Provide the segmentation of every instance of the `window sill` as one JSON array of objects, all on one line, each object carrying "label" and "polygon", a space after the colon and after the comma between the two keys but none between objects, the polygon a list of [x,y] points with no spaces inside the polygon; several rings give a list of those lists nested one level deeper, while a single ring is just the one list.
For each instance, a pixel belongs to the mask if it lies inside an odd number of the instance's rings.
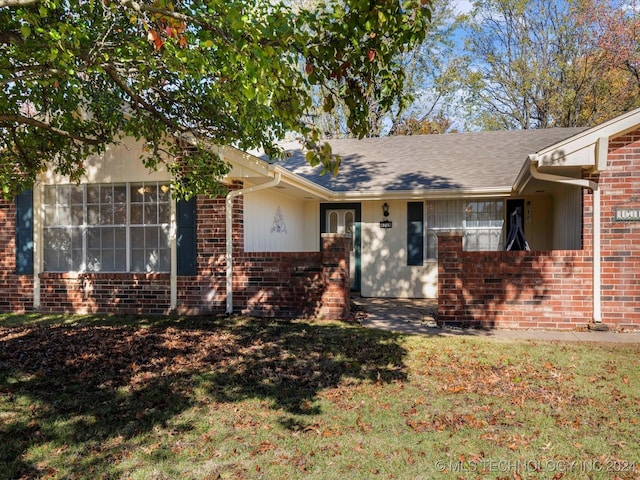
[{"label": "window sill", "polygon": [[162,280],[170,278],[170,273],[165,272],[161,273],[129,272],[43,272],[39,274],[39,279],[76,279],[80,278],[85,279],[103,279],[107,278],[111,279],[134,280],[142,279],[151,280]]}]

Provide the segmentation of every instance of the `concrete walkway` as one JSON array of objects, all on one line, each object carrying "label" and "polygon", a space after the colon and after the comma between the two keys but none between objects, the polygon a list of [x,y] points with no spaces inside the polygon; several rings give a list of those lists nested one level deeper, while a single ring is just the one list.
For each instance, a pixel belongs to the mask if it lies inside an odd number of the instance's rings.
[{"label": "concrete walkway", "polygon": [[364,327],[380,329],[409,334],[421,334],[436,337],[456,336],[479,337],[487,337],[499,339],[514,339],[567,342],[565,341],[632,343],[640,343],[640,331],[633,332],[593,331],[555,331],[533,330],[514,330],[496,329],[492,330],[464,329],[446,327],[442,328],[438,327],[435,321],[437,310],[437,301],[430,299],[403,299],[369,298],[356,297],[351,299],[356,306],[356,316]]}]

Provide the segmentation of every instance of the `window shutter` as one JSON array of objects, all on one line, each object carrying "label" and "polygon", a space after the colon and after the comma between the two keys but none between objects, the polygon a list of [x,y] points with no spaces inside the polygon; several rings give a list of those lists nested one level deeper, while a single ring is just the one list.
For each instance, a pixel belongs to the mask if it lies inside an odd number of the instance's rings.
[{"label": "window shutter", "polygon": [[407,207],[407,265],[423,265],[424,255],[424,206],[422,202],[408,202]]},{"label": "window shutter", "polygon": [[16,224],[15,228],[16,242],[16,246],[15,250],[16,256],[15,260],[16,264],[16,274],[33,275],[33,249],[34,245],[33,238],[33,195],[32,190],[26,190],[17,196],[15,202]]},{"label": "window shutter", "polygon": [[197,259],[196,236],[196,200],[195,197],[188,200],[179,200],[177,203],[177,274],[180,276],[192,276],[197,275]]}]

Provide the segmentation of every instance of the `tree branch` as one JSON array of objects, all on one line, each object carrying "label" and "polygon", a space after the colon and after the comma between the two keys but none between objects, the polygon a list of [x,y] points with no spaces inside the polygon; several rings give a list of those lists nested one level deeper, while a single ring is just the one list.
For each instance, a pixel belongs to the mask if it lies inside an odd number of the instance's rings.
[{"label": "tree branch", "polygon": [[0,35],[0,44],[4,45],[9,44],[20,44],[20,45],[24,44],[24,39],[19,33],[15,32],[2,32]]},{"label": "tree branch", "polygon": [[184,128],[178,126],[178,125],[155,108],[140,95],[132,91],[129,87],[120,77],[115,69],[110,64],[106,64],[101,66],[107,74],[119,88],[129,96],[134,103],[141,105],[144,109],[157,118],[164,124],[169,127],[184,132]]},{"label": "tree branch", "polygon": [[174,11],[169,10],[165,8],[161,8],[148,4],[140,3],[134,0],[117,0],[120,5],[125,8],[131,9],[139,15],[143,13],[156,14],[169,18],[200,26],[200,27],[213,33],[218,37],[223,38],[229,43],[231,40],[225,31],[216,27],[211,24],[189,15]]},{"label": "tree branch", "polygon": [[99,145],[103,143],[104,139],[86,137],[69,132],[55,127],[45,122],[29,117],[21,115],[9,114],[0,114],[0,124],[5,123],[18,124],[27,125],[42,129],[73,140],[92,145]]},{"label": "tree branch", "polygon": [[[61,78],[67,75],[67,72],[62,70],[43,66],[33,66],[29,67],[25,66],[25,67],[11,69],[13,74],[7,78],[0,81],[0,85],[15,84],[22,82],[28,81],[33,79],[40,80],[44,78],[53,77]],[[21,74],[16,76],[15,74],[18,70]],[[29,71],[36,73],[21,73]]]},{"label": "tree branch", "polygon": [[18,7],[22,7],[26,6],[33,5],[39,2],[39,0],[0,0],[0,8],[5,7],[13,8]]}]

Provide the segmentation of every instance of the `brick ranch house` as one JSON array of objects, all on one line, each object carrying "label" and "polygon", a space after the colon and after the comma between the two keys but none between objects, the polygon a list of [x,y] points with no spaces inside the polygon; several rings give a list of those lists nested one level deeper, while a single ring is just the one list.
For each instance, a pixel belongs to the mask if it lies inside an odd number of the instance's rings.
[{"label": "brick ranch house", "polygon": [[85,180],[79,185],[45,173],[33,190],[22,194],[13,202],[1,201],[0,311],[160,314],[174,312],[192,314],[235,312],[261,316],[316,316],[341,319],[348,316],[350,290],[367,297],[438,298],[438,322],[468,326],[570,329],[596,322],[627,329],[640,329],[640,109],[590,129],[557,129],[505,132],[486,132],[331,141],[334,152],[343,158],[338,177],[323,176],[305,162],[298,145],[289,145],[287,160],[280,163],[229,147],[220,147],[220,153],[231,165],[227,196],[176,202],[171,198],[167,171],[147,172],[137,159],[140,145],[130,139],[110,148],[103,157],[90,159]]}]

